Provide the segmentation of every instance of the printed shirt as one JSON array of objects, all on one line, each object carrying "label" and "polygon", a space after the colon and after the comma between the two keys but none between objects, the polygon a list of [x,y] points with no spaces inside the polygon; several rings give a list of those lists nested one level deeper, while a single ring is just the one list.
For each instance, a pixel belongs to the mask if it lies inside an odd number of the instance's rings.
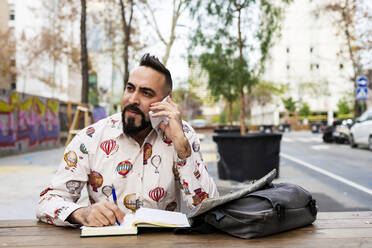
[{"label": "printed shirt", "polygon": [[87,185],[90,205],[103,200],[113,201],[112,192],[112,186],[116,190],[118,207],[126,213],[133,212],[141,206],[151,208],[173,211],[179,211],[182,199],[189,210],[201,203],[204,199],[219,196],[215,183],[208,173],[200,152],[200,142],[195,132],[189,124],[183,121],[183,131],[190,144],[192,153],[189,157],[183,160],[179,159],[171,141],[164,134],[160,128],[152,130],[146,138],[141,147],[135,140],[123,133],[122,129],[121,112],[100,121],[80,131],[65,149],[63,159],[56,174],[53,179],[51,185],[42,192],[38,204],[37,217],[42,221],[57,225],[72,225],[65,220],[75,210],[83,206],[77,203],[80,197],[82,189]]}]

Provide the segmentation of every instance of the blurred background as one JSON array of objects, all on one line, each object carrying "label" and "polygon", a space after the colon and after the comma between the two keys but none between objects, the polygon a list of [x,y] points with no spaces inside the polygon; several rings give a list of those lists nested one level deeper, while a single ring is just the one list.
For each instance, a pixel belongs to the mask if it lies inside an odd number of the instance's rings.
[{"label": "blurred background", "polygon": [[[215,179],[219,181],[217,164],[220,157],[216,143],[211,139],[216,129],[237,129],[242,133],[281,133],[281,180],[302,183],[318,192],[322,203],[322,210],[343,210],[372,209],[372,152],[372,117],[371,107],[372,71],[372,6],[369,0],[164,0],[0,0],[0,179],[8,182],[0,205],[4,213],[1,218],[29,217],[31,215],[7,214],[27,206],[33,208],[38,194],[47,184],[61,159],[64,146],[79,129],[121,110],[121,100],[124,84],[144,53],[156,55],[171,71],[174,83],[172,97],[179,105],[183,118],[191,123],[202,139],[202,151]],[[9,201],[10,192],[21,188],[19,198]]]}]

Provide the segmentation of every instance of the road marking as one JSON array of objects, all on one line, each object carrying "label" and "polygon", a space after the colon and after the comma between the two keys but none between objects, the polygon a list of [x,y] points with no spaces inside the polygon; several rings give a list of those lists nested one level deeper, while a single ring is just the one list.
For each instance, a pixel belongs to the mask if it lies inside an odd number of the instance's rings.
[{"label": "road marking", "polygon": [[310,138],[297,138],[297,140],[302,142],[307,143],[311,142]]},{"label": "road marking", "polygon": [[329,145],[314,145],[310,147],[313,149],[316,150],[325,150],[329,149]]},{"label": "road marking", "polygon": [[333,173],[326,170],[320,168],[304,161],[300,160],[296,158],[286,154],[280,153],[280,156],[304,166],[308,168],[330,177],[343,183],[355,188],[368,194],[372,195],[372,190],[361,185],[355,183],[343,177],[337,175]]},{"label": "road marking", "polygon": [[312,141],[313,141],[321,143],[323,142],[323,139],[320,137],[313,137],[309,139]]},{"label": "road marking", "polygon": [[294,140],[289,138],[283,137],[282,140],[284,142],[294,142]]}]

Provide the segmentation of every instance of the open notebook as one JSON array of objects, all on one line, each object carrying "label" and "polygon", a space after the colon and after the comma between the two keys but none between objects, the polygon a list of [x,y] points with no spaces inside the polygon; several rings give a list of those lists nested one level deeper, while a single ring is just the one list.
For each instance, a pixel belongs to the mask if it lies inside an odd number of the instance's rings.
[{"label": "open notebook", "polygon": [[146,208],[140,208],[133,214],[127,214],[124,219],[124,221],[119,227],[118,225],[101,227],[91,227],[81,226],[81,237],[97,236],[128,235],[136,235],[138,232],[138,227],[169,227],[173,228],[178,227],[189,227],[190,225],[187,218],[185,214],[177,212],[173,212],[162,210]]}]

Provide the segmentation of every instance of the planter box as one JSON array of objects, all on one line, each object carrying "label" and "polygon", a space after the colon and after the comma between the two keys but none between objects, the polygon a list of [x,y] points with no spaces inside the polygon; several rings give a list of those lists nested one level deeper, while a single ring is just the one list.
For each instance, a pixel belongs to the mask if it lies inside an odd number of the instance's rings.
[{"label": "planter box", "polygon": [[[232,128],[228,126],[223,126],[213,130],[216,134],[225,134],[229,133],[234,134],[240,134],[240,127],[236,126],[232,127]],[[249,131],[249,129],[247,126],[246,128],[246,133],[250,132]]]},{"label": "planter box", "polygon": [[280,143],[282,134],[276,133],[250,133],[242,137],[239,133],[226,133],[224,134],[214,135],[213,138],[217,145],[220,158],[218,162],[218,174],[220,179],[242,181],[259,179],[265,175],[273,169],[277,169],[277,178],[279,174],[279,163]]}]

